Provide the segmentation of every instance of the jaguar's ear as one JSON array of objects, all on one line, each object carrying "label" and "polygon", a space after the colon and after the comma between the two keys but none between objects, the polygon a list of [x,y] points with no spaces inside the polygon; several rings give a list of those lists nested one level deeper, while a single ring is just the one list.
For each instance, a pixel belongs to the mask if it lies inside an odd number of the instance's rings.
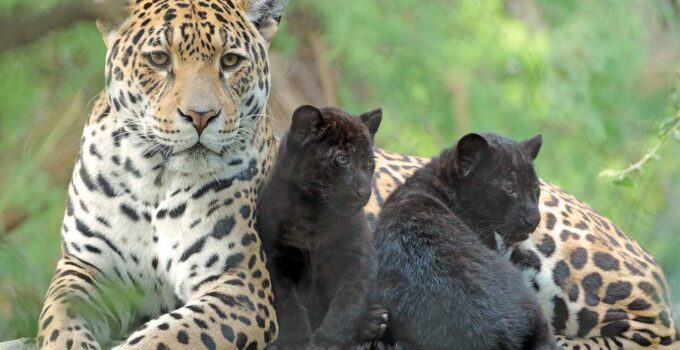
[{"label": "jaguar's ear", "polygon": [[241,0],[245,2],[246,10],[249,20],[253,23],[267,43],[269,44],[278,31],[278,27],[284,10],[289,0]]},{"label": "jaguar's ear", "polygon": [[324,124],[322,112],[318,108],[308,105],[304,105],[295,110],[292,117],[292,121],[288,138],[288,144],[294,146],[302,146],[308,143],[318,135]]},{"label": "jaguar's ear", "polygon": [[365,113],[359,116],[361,122],[367,127],[372,139],[375,135],[376,134],[381,123],[382,115],[382,111],[380,108],[375,110]]},{"label": "jaguar's ear", "polygon": [[486,139],[481,135],[474,133],[470,133],[461,138],[456,145],[455,154],[455,171],[460,178],[465,178],[472,173],[472,172],[484,157],[487,153],[489,149],[489,145]]},{"label": "jaguar's ear", "polygon": [[105,46],[109,47],[120,26],[127,18],[129,16],[130,0],[95,0],[93,4],[87,6],[92,6],[92,10],[97,16],[96,25],[104,40]]},{"label": "jaguar's ear", "polygon": [[520,143],[522,147],[532,159],[532,161],[536,159],[542,145],[542,135],[539,134],[535,136]]}]

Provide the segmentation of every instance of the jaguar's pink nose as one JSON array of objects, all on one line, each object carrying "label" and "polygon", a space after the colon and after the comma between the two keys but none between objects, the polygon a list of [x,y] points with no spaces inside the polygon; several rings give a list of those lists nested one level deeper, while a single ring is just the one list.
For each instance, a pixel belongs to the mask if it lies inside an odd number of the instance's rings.
[{"label": "jaguar's pink nose", "polygon": [[200,135],[205,128],[211,120],[215,118],[219,113],[213,110],[201,112],[190,110],[184,112],[180,110],[178,110],[181,116],[185,119],[192,122],[199,135]]}]

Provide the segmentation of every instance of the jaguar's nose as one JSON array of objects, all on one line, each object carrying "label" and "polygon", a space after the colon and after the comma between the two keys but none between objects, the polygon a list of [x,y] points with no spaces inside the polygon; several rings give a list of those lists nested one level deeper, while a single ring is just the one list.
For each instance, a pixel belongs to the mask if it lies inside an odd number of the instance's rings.
[{"label": "jaguar's nose", "polygon": [[186,120],[192,122],[199,136],[211,120],[215,119],[218,116],[219,112],[213,110],[207,111],[196,111],[192,110],[182,111],[178,109],[179,114]]}]

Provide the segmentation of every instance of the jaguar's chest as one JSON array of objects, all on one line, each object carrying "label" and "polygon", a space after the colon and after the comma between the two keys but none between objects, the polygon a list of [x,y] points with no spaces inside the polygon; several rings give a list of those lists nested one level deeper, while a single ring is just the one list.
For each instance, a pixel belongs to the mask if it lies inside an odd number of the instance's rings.
[{"label": "jaguar's chest", "polygon": [[[109,276],[114,288],[134,296],[130,301],[142,317],[153,317],[182,305],[188,300],[206,278],[219,274],[229,267],[249,258],[251,253],[259,251],[253,227],[254,199],[255,191],[250,181],[236,181],[225,178],[208,180],[190,185],[180,183],[176,186],[169,186],[159,201],[144,200],[142,196],[123,192],[111,197],[97,189],[92,191],[76,182],[71,190],[68,208],[62,232],[65,246],[69,253],[97,267],[104,275]],[[128,320],[134,320],[138,317],[130,316]]]},{"label": "jaguar's chest", "polygon": [[[62,232],[66,249],[71,253],[97,266],[108,275],[118,275],[126,283],[132,283],[158,295],[158,289],[168,289],[183,297],[178,291],[180,282],[188,277],[197,277],[211,268],[207,263],[214,253],[208,246],[211,237],[220,241],[223,247],[210,247],[221,250],[221,255],[227,255],[231,250],[244,245],[244,236],[251,237],[258,182],[264,175],[259,171],[257,158],[242,162],[234,173],[201,178],[163,172],[162,168],[154,169],[142,169],[142,162],[128,159],[119,162],[121,167],[106,166],[103,161],[83,155],[75,169],[80,176],[75,178],[69,191],[69,202]],[[125,174],[125,168],[133,168],[137,170]],[[255,240],[250,237],[246,243]]]}]

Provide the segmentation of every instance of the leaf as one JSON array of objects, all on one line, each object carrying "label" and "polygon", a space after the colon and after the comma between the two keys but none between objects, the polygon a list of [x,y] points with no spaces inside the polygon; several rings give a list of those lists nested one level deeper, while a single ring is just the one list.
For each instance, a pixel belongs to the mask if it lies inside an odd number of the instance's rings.
[{"label": "leaf", "polygon": [[659,134],[660,136],[668,132],[668,129],[675,125],[680,117],[674,116],[675,117],[670,117],[663,120],[660,125],[659,128]]},{"label": "leaf", "polygon": [[613,180],[613,183],[618,186],[629,188],[633,188],[635,184],[631,178],[627,176],[622,176]]},{"label": "leaf", "polygon": [[616,178],[621,177],[621,171],[617,170],[609,169],[608,169],[601,171],[598,175],[598,177],[603,178]]}]

